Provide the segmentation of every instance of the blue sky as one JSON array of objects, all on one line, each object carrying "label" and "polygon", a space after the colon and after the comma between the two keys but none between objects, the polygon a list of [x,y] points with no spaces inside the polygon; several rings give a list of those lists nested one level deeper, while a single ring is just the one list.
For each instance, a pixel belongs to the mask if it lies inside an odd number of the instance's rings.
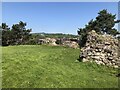
[{"label": "blue sky", "polygon": [[32,32],[36,32],[36,33],[40,32],[53,33],[60,33],[73,34],[77,34],[78,27],[79,28],[81,28],[85,26],[91,19],[95,19],[95,17],[99,14],[97,14],[99,11],[103,9],[107,9],[108,11],[109,12],[113,14],[118,14],[118,3],[116,2],[78,2],[3,2],[2,5],[2,22],[6,22],[9,26],[13,26],[11,25],[20,22],[18,21],[23,21],[27,23],[27,28],[32,28]]}]

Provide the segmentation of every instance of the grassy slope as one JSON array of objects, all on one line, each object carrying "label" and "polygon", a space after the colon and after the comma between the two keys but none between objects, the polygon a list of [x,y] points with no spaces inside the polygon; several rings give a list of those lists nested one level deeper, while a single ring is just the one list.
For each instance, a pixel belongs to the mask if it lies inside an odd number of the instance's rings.
[{"label": "grassy slope", "polygon": [[14,88],[14,87],[21,88],[29,88],[27,87],[35,88],[33,87],[40,88],[52,88],[56,87],[63,88],[78,88],[82,87],[82,88],[86,87],[91,88],[101,88],[106,87],[108,88],[113,87],[117,87],[118,83],[118,78],[113,74],[117,72],[117,71],[111,68],[110,68],[103,66],[99,66],[95,64],[78,62],[75,62],[76,59],[77,61],[79,54],[79,49],[75,49],[62,47],[55,46],[57,47],[49,46],[36,46],[33,45],[29,46],[14,46],[4,47],[2,48],[3,52],[2,56],[3,56],[2,62],[3,76],[2,86],[5,88],[11,87]]}]

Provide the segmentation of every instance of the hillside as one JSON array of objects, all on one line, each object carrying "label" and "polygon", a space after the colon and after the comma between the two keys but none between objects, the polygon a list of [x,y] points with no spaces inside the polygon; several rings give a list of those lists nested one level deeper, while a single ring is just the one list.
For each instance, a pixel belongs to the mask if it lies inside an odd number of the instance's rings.
[{"label": "hillside", "polygon": [[44,38],[78,38],[78,35],[67,34],[57,33],[31,33],[33,37],[34,36],[38,36]]}]

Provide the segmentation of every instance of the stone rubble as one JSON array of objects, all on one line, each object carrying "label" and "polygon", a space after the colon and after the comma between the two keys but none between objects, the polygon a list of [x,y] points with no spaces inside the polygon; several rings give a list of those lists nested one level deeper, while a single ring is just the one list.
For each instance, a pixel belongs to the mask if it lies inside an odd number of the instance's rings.
[{"label": "stone rubble", "polygon": [[[70,47],[75,49],[79,49],[78,41],[80,41],[76,38],[72,38],[72,39],[67,38],[67,39],[62,38],[58,39],[52,38],[46,38],[44,39],[40,39],[39,38],[38,43],[43,44],[48,44],[54,46],[60,45]],[[57,40],[61,41],[61,44],[57,44],[56,42]]]},{"label": "stone rubble", "polygon": [[118,54],[119,47],[119,43],[118,39],[117,39],[110,35],[104,34],[106,35],[101,35],[97,34],[93,29],[92,31],[88,33],[87,40],[87,41],[84,47],[82,49],[81,47],[80,60],[81,58],[83,62],[89,62],[87,61],[93,62],[97,62],[95,63],[100,64],[110,66],[117,68],[120,66],[120,58]]}]

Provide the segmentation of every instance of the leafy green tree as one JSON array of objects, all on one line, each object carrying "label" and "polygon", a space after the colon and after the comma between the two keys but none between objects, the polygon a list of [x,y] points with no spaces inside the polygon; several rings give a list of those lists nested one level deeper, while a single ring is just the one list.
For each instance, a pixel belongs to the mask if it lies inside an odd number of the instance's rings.
[{"label": "leafy green tree", "polygon": [[106,12],[108,11],[104,9],[104,10],[101,11],[97,14],[99,14],[96,18],[97,23],[98,21],[97,26],[97,28],[98,26],[101,32],[109,34],[114,35],[112,32],[113,30],[117,32],[117,30],[113,29],[113,28],[115,24],[114,18],[115,19],[116,19],[116,15],[111,15],[113,14]]},{"label": "leafy green tree", "polygon": [[6,23],[2,23],[2,27],[1,25],[2,29],[2,45],[5,46],[9,45],[10,43],[10,36],[11,32],[10,29]]},{"label": "leafy green tree", "polygon": [[115,21],[116,17],[116,15],[112,15],[111,13],[108,13],[106,9],[104,9],[98,13],[98,15],[94,21],[93,19],[88,22],[88,25],[85,25],[85,28],[78,28],[79,30],[78,29],[78,33],[80,36],[80,42],[79,40],[80,43],[79,44],[81,47],[85,45],[87,36],[87,33],[91,31],[91,30],[95,30],[98,34],[106,34],[104,33],[109,34],[115,36],[118,34],[120,34],[120,32],[117,31],[114,27],[115,23],[119,23],[120,21],[120,20]]},{"label": "leafy green tree", "polygon": [[25,44],[26,41],[29,40],[31,29],[26,29],[25,27],[27,24],[21,21],[17,24],[15,24],[13,25],[11,30],[13,35],[12,36],[12,40],[13,38],[12,43],[15,44]]},{"label": "leafy green tree", "polygon": [[29,39],[31,35],[31,33],[30,35],[31,29],[26,29],[25,27],[27,24],[21,21],[17,24],[13,24],[12,28],[11,29],[8,27],[9,26],[5,24],[7,23],[2,23],[2,27],[1,25],[2,29],[2,45],[5,46],[10,45],[25,44]]}]

